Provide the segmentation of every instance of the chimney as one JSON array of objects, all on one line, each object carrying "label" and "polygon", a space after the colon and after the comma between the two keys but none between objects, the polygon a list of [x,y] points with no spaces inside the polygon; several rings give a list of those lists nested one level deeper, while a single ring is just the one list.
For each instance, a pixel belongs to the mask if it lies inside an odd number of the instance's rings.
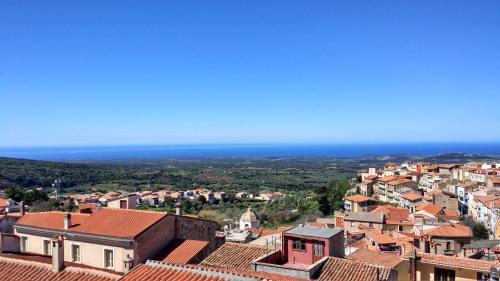
[{"label": "chimney", "polygon": [[410,276],[410,281],[417,281],[417,261],[419,258],[417,255],[415,250],[411,251],[409,256]]},{"label": "chimney", "polygon": [[52,271],[56,273],[61,272],[64,268],[64,243],[63,236],[59,236],[52,238],[51,242],[52,246]]},{"label": "chimney", "polygon": [[20,204],[20,215],[21,217],[24,216],[25,212],[25,208],[24,201],[21,201]]},{"label": "chimney", "polygon": [[71,214],[69,213],[65,213],[64,216],[64,229],[67,230],[70,228],[71,224]]},{"label": "chimney", "polygon": [[181,203],[176,203],[175,207],[176,209],[176,215],[181,216],[182,216],[182,208]]}]

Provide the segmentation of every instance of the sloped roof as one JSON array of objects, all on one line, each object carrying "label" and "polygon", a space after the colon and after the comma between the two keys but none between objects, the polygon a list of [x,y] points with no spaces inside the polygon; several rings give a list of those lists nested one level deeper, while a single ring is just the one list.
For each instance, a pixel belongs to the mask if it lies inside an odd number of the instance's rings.
[{"label": "sloped roof", "polygon": [[429,236],[450,237],[472,237],[472,233],[470,228],[467,226],[461,224],[457,224],[449,223],[451,224],[442,225],[424,232],[424,236]]},{"label": "sloped roof", "polygon": [[206,247],[209,243],[208,241],[190,240],[185,240],[165,257],[163,261],[167,263],[181,264],[185,264],[189,263],[192,259]]},{"label": "sloped roof", "polygon": [[113,208],[102,208],[91,216],[80,225],[75,227],[72,231],[81,233],[128,238],[133,238],[159,221],[167,216],[167,212],[162,212],[138,210],[121,209]]},{"label": "sloped roof", "polygon": [[363,202],[372,201],[376,202],[378,201],[374,199],[363,195],[358,194],[350,196],[349,196],[344,199],[347,200],[357,203],[361,203]]},{"label": "sloped roof", "polygon": [[370,212],[373,213],[382,213],[386,215],[386,222],[389,223],[400,223],[404,221],[408,221],[409,216],[409,212],[408,209],[404,208],[398,208],[388,205],[384,205],[378,207],[372,211]]},{"label": "sloped roof", "polygon": [[412,193],[408,193],[403,195],[400,197],[407,199],[411,201],[415,201],[416,200],[424,198],[420,195]]},{"label": "sloped roof", "polygon": [[386,267],[371,265],[364,262],[350,260],[333,257],[329,257],[324,266],[318,281],[351,281],[355,280],[372,281],[380,281],[389,280],[391,273],[391,269]]},{"label": "sloped roof", "polygon": [[202,265],[219,267],[224,268],[235,268],[251,270],[251,262],[259,257],[272,252],[272,250],[261,246],[255,245],[244,244],[227,242],[202,261],[200,264]]},{"label": "sloped roof", "polygon": [[[94,235],[127,238],[133,238],[168,215],[164,212],[109,208],[101,208],[92,214],[71,213],[71,224],[69,232],[74,232]],[[20,225],[53,230],[64,230],[64,212],[59,212],[54,211],[50,212],[46,212],[28,213],[19,219],[15,225]]]},{"label": "sloped roof", "polygon": [[5,281],[16,281],[20,280],[27,281],[67,281],[82,280],[108,281],[117,280],[120,276],[96,269],[72,267],[71,266],[64,268],[62,272],[57,273],[53,272],[51,264],[21,259],[21,257],[17,258],[12,258],[4,256],[0,256],[0,280]]},{"label": "sloped roof", "polygon": [[[53,211],[48,212],[43,212],[27,213],[23,216],[17,221],[16,225],[20,225],[33,227],[37,227],[45,229],[56,230],[64,230],[64,218],[65,212]],[[91,216],[89,214],[71,213],[71,224],[70,228],[71,230],[79,226]]]},{"label": "sloped roof", "polygon": [[[500,267],[500,262],[493,262],[482,260],[473,259],[460,257],[448,256],[432,254],[424,253],[417,253],[420,258],[419,262],[423,263],[432,264],[440,266],[444,266],[454,268],[476,270],[485,273],[489,273],[492,268],[496,267]],[[402,257],[407,260],[411,252],[409,252]]]},{"label": "sloped roof", "polygon": [[129,273],[124,276],[120,281],[136,281],[151,280],[174,281],[196,280],[197,281],[231,281],[235,280],[250,281],[306,281],[305,279],[265,272],[258,272],[242,269],[233,269],[212,267],[196,265],[178,265],[155,261],[147,261],[146,264],[142,264],[136,267]]},{"label": "sloped roof", "polygon": [[441,206],[433,204],[425,204],[416,207],[416,211],[422,211],[422,210],[430,214],[435,215],[439,214],[443,209]]},{"label": "sloped roof", "polygon": [[370,230],[365,233],[367,237],[371,240],[375,241],[378,244],[395,244],[396,242],[393,238],[385,234],[381,233],[377,230]]},{"label": "sloped roof", "polygon": [[359,249],[347,257],[347,258],[351,260],[364,262],[369,264],[387,267],[389,268],[393,268],[399,264],[403,261],[397,253],[390,253],[375,251],[364,249]]}]

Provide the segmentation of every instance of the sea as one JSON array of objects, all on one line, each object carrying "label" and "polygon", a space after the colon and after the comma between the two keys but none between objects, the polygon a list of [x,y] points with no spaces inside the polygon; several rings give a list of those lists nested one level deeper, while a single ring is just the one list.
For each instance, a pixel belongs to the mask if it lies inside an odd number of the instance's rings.
[{"label": "sea", "polygon": [[76,146],[42,147],[0,147],[0,157],[7,157],[41,160],[67,161],[113,159],[166,158],[192,158],[205,157],[210,158],[229,157],[351,157],[397,155],[429,155],[447,153],[460,153],[490,155],[500,155],[500,141],[490,143],[421,143],[389,144],[244,144],[170,145],[129,145],[107,146]]}]

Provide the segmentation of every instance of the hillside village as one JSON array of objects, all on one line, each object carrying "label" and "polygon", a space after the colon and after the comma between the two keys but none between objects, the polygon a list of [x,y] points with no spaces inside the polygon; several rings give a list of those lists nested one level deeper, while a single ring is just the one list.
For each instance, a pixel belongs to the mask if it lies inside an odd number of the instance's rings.
[{"label": "hillside village", "polygon": [[[500,226],[497,222],[500,214],[500,164],[477,162],[453,164],[406,163],[390,163],[358,172],[353,189],[345,196],[343,211],[298,225],[283,226],[276,229],[264,228],[258,215],[250,208],[241,214],[239,221],[228,221],[222,230],[216,222],[183,213],[180,202],[200,198],[212,202],[228,200],[226,194],[201,188],[183,191],[160,190],[156,192],[146,191],[129,193],[117,192],[83,194],[55,195],[76,206],[72,212],[53,211],[35,212],[23,203],[6,198],[0,199],[0,280],[278,280],[498,280],[500,264]],[[281,200],[285,195],[279,192],[251,194],[240,192],[235,196],[266,201]],[[175,202],[175,213],[141,210],[140,206],[155,207],[166,200]]]}]

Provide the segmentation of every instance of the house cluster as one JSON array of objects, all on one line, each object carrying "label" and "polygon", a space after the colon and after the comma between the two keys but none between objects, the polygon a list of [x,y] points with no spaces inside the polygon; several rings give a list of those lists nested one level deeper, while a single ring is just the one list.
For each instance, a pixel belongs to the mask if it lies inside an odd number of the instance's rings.
[{"label": "house cluster", "polygon": [[[359,194],[370,198],[368,202],[359,204],[363,205],[370,204],[374,206],[379,202],[389,203],[400,208],[408,209],[411,214],[419,214],[428,205],[434,205],[443,208],[443,216],[448,219],[461,216],[470,217],[476,222],[483,224],[488,230],[491,238],[500,238],[497,222],[500,217],[500,163],[471,162],[463,164],[436,164],[416,162],[416,163],[407,162],[402,164],[388,163],[381,169],[371,168],[366,171],[360,171],[359,175],[361,179],[359,186]],[[350,211],[349,200],[346,200],[345,210]]]},{"label": "house cluster", "polygon": [[200,188],[195,190],[179,191],[162,190],[156,191],[143,191],[130,193],[126,192],[112,191],[104,194],[97,192],[89,194],[79,194],[59,195],[59,199],[67,199],[72,201],[77,205],[82,203],[93,204],[107,205],[111,202],[114,202],[118,200],[123,200],[127,197],[133,197],[135,200],[135,206],[142,205],[152,207],[162,206],[167,200],[172,200],[175,202],[179,202],[185,200],[195,200],[203,196],[209,203],[216,204],[222,201],[227,201],[228,199],[226,192],[214,192],[207,189]]},{"label": "house cluster", "polygon": [[[263,230],[251,209],[244,213],[240,222],[240,229],[260,228],[260,243],[235,243],[227,241],[225,234],[217,231],[218,226],[215,222],[183,215],[179,205],[175,214],[162,212],[138,210],[131,208],[135,201],[134,196],[108,198],[107,207],[88,205],[96,203],[80,203],[76,212],[49,211],[45,212],[28,212],[21,203],[15,219],[2,223],[11,225],[0,232],[0,280],[107,280],[221,280],[263,281],[348,280],[398,280],[398,271],[389,267],[351,259],[345,257],[344,233],[342,229],[308,226],[303,225],[272,230]],[[279,237],[280,244],[262,243],[262,239],[270,241],[272,237]]]},{"label": "house cluster", "polygon": [[[500,166],[496,163],[475,163],[457,164],[406,163],[399,164],[389,163],[380,169],[371,168],[358,174],[361,180],[356,193],[344,197],[344,211],[335,213],[333,219],[322,218],[308,224],[320,227],[343,229],[345,240],[345,254],[347,258],[390,267],[397,271],[399,280],[498,280],[497,267],[499,268],[500,240],[495,240],[500,233],[495,229],[500,227],[497,221],[499,217],[500,195]],[[471,228],[463,223],[465,217],[470,217],[474,222],[482,224],[489,230],[491,240],[473,241],[473,234]]]}]

